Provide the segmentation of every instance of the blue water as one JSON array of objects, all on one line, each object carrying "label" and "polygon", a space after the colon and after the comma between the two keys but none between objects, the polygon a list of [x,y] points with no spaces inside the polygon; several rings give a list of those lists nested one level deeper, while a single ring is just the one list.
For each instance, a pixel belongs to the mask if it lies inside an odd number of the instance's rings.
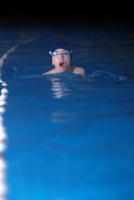
[{"label": "blue water", "polygon": [[[4,156],[7,165],[6,174],[6,181],[8,188],[7,200],[14,200],[90,200],[134,200],[134,194],[133,188],[134,182],[134,82],[133,78],[134,72],[134,30],[130,27],[69,27],[64,33],[58,27],[30,27],[29,29],[11,28],[1,30],[0,40],[1,46],[1,55],[20,40],[20,33],[25,32],[29,34],[40,33],[37,39],[18,47],[7,59],[2,69],[2,76],[8,85],[9,94],[7,100],[6,111],[4,114],[4,124],[7,134],[7,147]],[[74,65],[82,66],[86,69],[87,75],[83,77],[66,73],[44,77],[39,75],[51,68],[51,61],[47,51],[52,40],[63,37],[71,43],[74,52],[72,61]]]}]

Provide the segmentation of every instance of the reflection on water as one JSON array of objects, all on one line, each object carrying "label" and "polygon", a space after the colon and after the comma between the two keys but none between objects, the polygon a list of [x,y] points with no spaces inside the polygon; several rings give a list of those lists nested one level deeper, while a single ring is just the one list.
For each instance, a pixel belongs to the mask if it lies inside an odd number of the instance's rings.
[{"label": "reflection on water", "polygon": [[5,161],[3,157],[3,153],[5,149],[6,146],[5,141],[7,136],[5,128],[3,124],[3,115],[5,111],[4,105],[5,107],[6,103],[6,99],[8,91],[6,87],[7,86],[6,83],[5,83],[1,80],[0,82],[2,86],[0,97],[0,200],[5,200],[5,198],[7,191],[7,187],[5,181],[5,173],[6,165]]},{"label": "reflection on water", "polygon": [[[65,97],[66,96],[70,95],[71,91],[71,88],[70,90],[69,86],[66,81],[62,80],[62,78],[60,77],[50,77],[51,84],[52,98],[55,99],[61,99]],[[58,105],[58,109],[56,109],[51,113],[51,117],[50,118],[52,122],[57,123],[63,123],[67,121],[68,121],[69,117],[69,113],[66,109],[61,107],[60,101]]]},{"label": "reflection on water", "polygon": [[53,98],[59,99],[70,94],[70,90],[65,83],[66,82],[62,82],[60,78],[57,78],[54,77],[50,78],[52,85],[51,89],[53,93]]},{"label": "reflection on water", "polygon": [[52,122],[57,123],[64,123],[68,121],[69,121],[69,117],[70,113],[64,110],[58,110],[53,112],[52,111],[51,120]]},{"label": "reflection on water", "polygon": [[14,45],[5,53],[1,56],[0,61],[0,88],[1,86],[0,95],[0,200],[6,200],[7,198],[7,186],[5,178],[6,163],[4,157],[4,153],[6,146],[6,142],[7,134],[4,125],[3,120],[3,116],[5,112],[5,106],[7,101],[8,89],[8,84],[2,80],[1,76],[2,74],[2,67],[4,66],[5,62],[11,53],[15,52],[16,49],[22,45],[26,44],[36,39],[39,35],[36,34],[35,36],[35,34],[29,37],[29,35],[22,36],[24,36],[23,41],[21,37],[20,39],[21,39],[19,43]]},{"label": "reflection on water", "polygon": [[1,88],[0,95],[0,200],[4,200],[8,198],[6,198],[7,192],[7,187],[5,179],[5,175],[6,163],[3,154],[4,150],[5,152],[6,144],[5,140],[6,142],[7,135],[3,122],[3,115],[5,112],[5,108],[7,96],[8,92],[7,83],[2,80],[1,75],[1,70],[4,64],[6,59],[7,59],[10,54],[11,53],[15,51],[18,47],[18,45],[15,45],[9,49],[0,59],[0,84]]}]

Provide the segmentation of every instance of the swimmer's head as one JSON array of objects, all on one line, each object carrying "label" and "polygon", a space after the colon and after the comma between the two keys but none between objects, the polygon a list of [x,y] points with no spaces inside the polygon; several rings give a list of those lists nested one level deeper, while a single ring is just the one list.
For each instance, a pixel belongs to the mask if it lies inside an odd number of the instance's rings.
[{"label": "swimmer's head", "polygon": [[66,53],[67,51],[70,55],[72,52],[72,51],[70,47],[66,42],[62,41],[58,41],[58,42],[53,43],[51,46],[49,53],[51,56],[55,56],[54,55],[57,49],[62,49],[66,50]]}]

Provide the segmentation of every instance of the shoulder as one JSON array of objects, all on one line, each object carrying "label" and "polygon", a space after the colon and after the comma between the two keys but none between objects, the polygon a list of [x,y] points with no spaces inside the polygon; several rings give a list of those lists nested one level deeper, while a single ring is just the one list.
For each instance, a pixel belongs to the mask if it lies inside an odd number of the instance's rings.
[{"label": "shoulder", "polygon": [[46,72],[41,75],[47,75],[56,73],[54,68],[53,70],[52,68],[52,70]]},{"label": "shoulder", "polygon": [[73,73],[83,75],[83,77],[86,73],[85,69],[81,67],[74,67],[73,72]]}]

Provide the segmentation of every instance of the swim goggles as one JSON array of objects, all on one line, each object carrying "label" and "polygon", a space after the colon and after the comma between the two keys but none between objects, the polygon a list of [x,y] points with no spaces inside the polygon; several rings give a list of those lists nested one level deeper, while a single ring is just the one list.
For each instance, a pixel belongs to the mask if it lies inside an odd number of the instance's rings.
[{"label": "swim goggles", "polygon": [[62,52],[54,51],[53,52],[49,51],[49,54],[52,56],[56,56],[57,57],[62,55],[65,56],[69,56],[72,52],[73,51],[63,50]]}]

